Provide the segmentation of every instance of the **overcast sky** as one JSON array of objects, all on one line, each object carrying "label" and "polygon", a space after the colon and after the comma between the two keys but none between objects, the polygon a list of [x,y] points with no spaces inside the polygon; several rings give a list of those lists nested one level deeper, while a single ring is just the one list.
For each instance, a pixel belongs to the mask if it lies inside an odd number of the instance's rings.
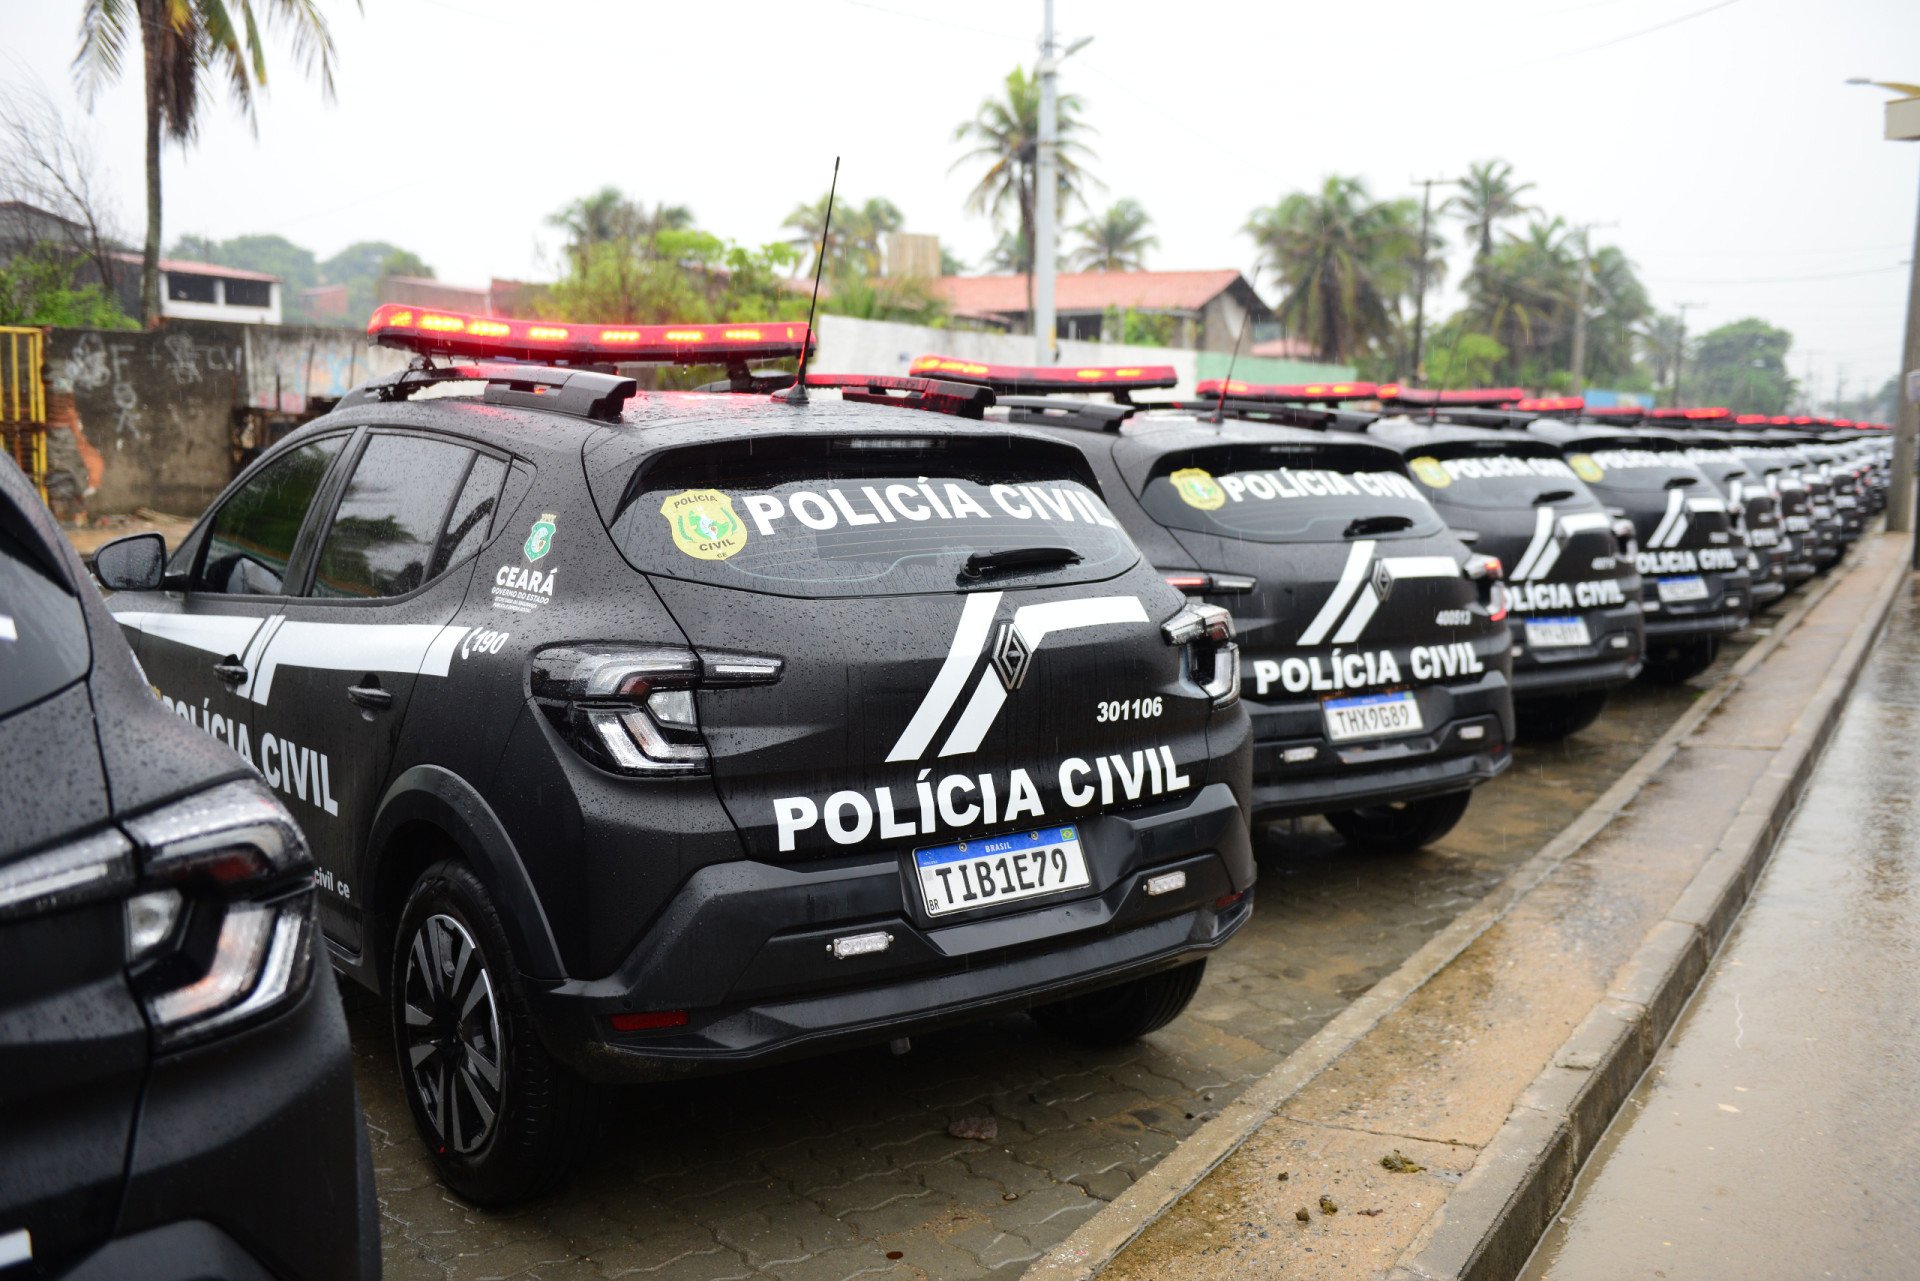
[{"label": "overcast sky", "polygon": [[[1847,76],[1920,81],[1920,2],[1883,0],[1339,0],[1332,3],[1056,0],[1059,32],[1094,41],[1063,66],[1062,89],[1083,97],[1104,200],[1131,195],[1152,214],[1161,241],[1152,268],[1253,268],[1254,248],[1241,231],[1251,210],[1336,172],[1361,175],[1378,196],[1412,194],[1414,178],[1457,176],[1475,159],[1508,158],[1539,204],[1573,222],[1618,223],[1593,235],[1625,247],[1663,310],[1691,301],[1690,332],[1753,314],[1794,331],[1793,373],[1812,373],[1822,396],[1880,386],[1897,364],[1920,177],[1920,145],[1882,141],[1882,91],[1842,85]],[[326,257],[356,239],[387,239],[417,252],[447,281],[549,276],[556,242],[546,215],[605,183],[645,200],[688,204],[706,229],[748,243],[780,238],[787,212],[824,191],[834,154],[843,155],[842,195],[893,199],[913,229],[978,262],[997,233],[963,207],[974,178],[952,133],[1037,45],[1042,0],[812,0],[654,3],[650,0],[363,0],[322,0],[339,48],[338,102],[329,104],[276,41],[256,137],[223,99],[208,112],[196,147],[166,151],[167,235],[278,232]],[[37,78],[80,113],[70,74],[80,0],[13,0],[0,79]],[[138,49],[127,81],[95,102],[90,123],[130,232],[142,225]]]}]

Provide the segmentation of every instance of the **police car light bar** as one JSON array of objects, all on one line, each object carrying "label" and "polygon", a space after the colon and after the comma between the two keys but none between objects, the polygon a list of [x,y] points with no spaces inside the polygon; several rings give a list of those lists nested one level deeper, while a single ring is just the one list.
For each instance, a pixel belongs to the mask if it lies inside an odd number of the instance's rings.
[{"label": "police car light bar", "polygon": [[1741,414],[1734,417],[1734,422],[1739,425],[1765,425],[1773,421],[1765,414]]},{"label": "police car light bar", "polygon": [[1469,406],[1492,407],[1510,405],[1527,398],[1525,388],[1462,389],[1441,391],[1406,388],[1398,384],[1382,384],[1377,387],[1377,397],[1384,403],[1406,406]]},{"label": "police car light bar", "polygon": [[1337,403],[1348,400],[1375,399],[1379,390],[1375,383],[1364,382],[1287,385],[1256,384],[1235,380],[1210,379],[1199,383],[1196,389],[1197,395],[1219,397],[1223,392],[1232,399],[1289,403]]},{"label": "police car light bar", "polygon": [[1016,366],[991,364],[930,354],[917,357],[909,366],[909,374],[983,386],[1002,394],[1031,395],[1086,393],[1126,393],[1137,389],[1172,388],[1178,381],[1177,371],[1170,365],[1131,366]]},{"label": "police car light bar", "polygon": [[1585,409],[1585,398],[1578,396],[1563,396],[1561,397],[1539,397],[1523,398],[1514,405],[1517,410],[1544,413],[1569,412],[1579,412]]},{"label": "police car light bar", "polygon": [[1696,421],[1724,420],[1731,416],[1731,411],[1725,407],[1714,406],[1710,407],[1664,408],[1653,410],[1649,416],[1655,420],[1673,420],[1680,419]]},{"label": "police car light bar", "polygon": [[1648,411],[1643,407],[1635,405],[1614,405],[1608,406],[1589,407],[1583,411],[1583,416],[1589,419],[1625,423],[1639,423],[1647,417]]},{"label": "police car light bar", "polygon": [[636,325],[510,319],[472,315],[390,302],[377,307],[367,327],[370,342],[422,353],[552,362],[564,360],[624,363],[744,365],[745,361],[797,357],[814,345],[808,326],[799,322],[741,322],[710,324]]}]

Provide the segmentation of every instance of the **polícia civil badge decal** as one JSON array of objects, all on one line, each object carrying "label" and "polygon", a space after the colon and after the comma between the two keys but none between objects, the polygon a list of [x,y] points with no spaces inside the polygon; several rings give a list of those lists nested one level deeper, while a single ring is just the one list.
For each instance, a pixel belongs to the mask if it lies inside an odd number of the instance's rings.
[{"label": "pol\u00edcia civil badge decal", "polygon": [[1169,478],[1180,498],[1190,506],[1202,510],[1217,510],[1226,503],[1226,494],[1207,471],[1199,468],[1187,468],[1173,471]]},{"label": "pol\u00edcia civil badge decal", "polygon": [[543,513],[533,524],[523,547],[524,556],[530,561],[537,561],[546,555],[551,548],[557,517],[555,513]]},{"label": "pol\u00edcia civil badge decal", "polygon": [[668,521],[675,545],[686,555],[709,560],[725,560],[743,549],[747,540],[747,530],[735,511],[728,495],[713,489],[687,490],[665,498],[661,511]]}]

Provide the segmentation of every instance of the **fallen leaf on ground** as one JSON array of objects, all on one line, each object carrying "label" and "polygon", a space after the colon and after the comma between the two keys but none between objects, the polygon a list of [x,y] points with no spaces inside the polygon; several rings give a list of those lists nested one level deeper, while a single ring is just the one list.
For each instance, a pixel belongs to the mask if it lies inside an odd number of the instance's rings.
[{"label": "fallen leaf on ground", "polygon": [[1426,1167],[1403,1154],[1397,1149],[1388,1155],[1381,1158],[1379,1163],[1383,1168],[1396,1173],[1412,1173],[1423,1172]]},{"label": "fallen leaf on ground", "polygon": [[1331,1215],[1337,1213],[1339,1208],[1337,1204],[1328,1196],[1322,1195],[1319,1199],[1319,1206],[1323,1215]]},{"label": "fallen leaf on ground", "polygon": [[995,1141],[998,1136],[997,1120],[991,1116],[962,1118],[954,1121],[948,1127],[948,1134],[954,1138],[987,1141]]}]

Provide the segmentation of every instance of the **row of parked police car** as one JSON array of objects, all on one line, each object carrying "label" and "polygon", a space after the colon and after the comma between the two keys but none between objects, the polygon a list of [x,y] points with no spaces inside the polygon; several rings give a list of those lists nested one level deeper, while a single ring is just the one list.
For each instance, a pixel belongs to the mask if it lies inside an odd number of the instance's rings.
[{"label": "row of parked police car", "polygon": [[[0,1108],[0,1269],[149,1276],[362,1276],[377,1268],[366,1156],[327,962],[383,998],[416,1128],[449,1188],[482,1204],[530,1196],[563,1176],[592,1125],[594,1084],[760,1065],[1023,1009],[1066,1038],[1112,1045],[1161,1028],[1192,1000],[1206,961],[1253,911],[1253,823],[1320,813],[1356,848],[1410,851],[1450,830],[1522,737],[1577,733],[1626,681],[1697,674],[1753,611],[1835,562],[1883,497],[1887,450],[1875,432],[1703,410],[1622,413],[1498,392],[1209,384],[1178,400],[1171,369],[1011,369],[928,355],[906,377],[769,373],[754,363],[804,355],[805,325],[616,326],[506,320],[387,305],[369,333],[415,356],[263,454],[174,548],[141,534],[102,547],[92,565],[104,602],[16,472],[0,498]],[[727,379],[695,392],[641,391],[624,364],[715,365]]]}]

